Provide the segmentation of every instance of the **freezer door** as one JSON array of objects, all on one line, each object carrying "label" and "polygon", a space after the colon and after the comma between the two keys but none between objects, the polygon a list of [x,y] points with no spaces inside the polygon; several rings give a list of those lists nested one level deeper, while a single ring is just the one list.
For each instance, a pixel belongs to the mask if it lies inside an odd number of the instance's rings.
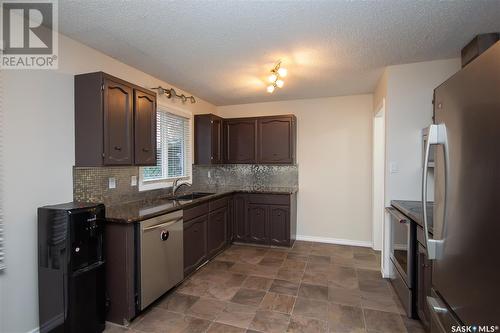
[{"label": "freezer door", "polygon": [[[434,239],[443,240],[441,252],[433,265],[433,286],[455,314],[464,324],[493,325],[500,325],[500,289],[499,284],[500,268],[500,75],[500,41],[435,90],[435,120],[437,124],[445,124],[449,153],[448,182],[445,178],[444,146],[436,146],[435,184]],[[445,194],[447,198],[445,207]]]},{"label": "freezer door", "polygon": [[430,333],[439,333],[460,332],[456,330],[460,325],[460,324],[449,309],[444,302],[437,294],[433,289],[431,292],[431,296],[427,297],[427,301],[429,309],[431,315],[430,320]]}]

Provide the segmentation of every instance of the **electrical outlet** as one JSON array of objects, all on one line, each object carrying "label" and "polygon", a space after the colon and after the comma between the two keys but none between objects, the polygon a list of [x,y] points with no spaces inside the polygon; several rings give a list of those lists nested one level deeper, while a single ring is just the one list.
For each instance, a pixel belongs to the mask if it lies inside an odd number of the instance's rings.
[{"label": "electrical outlet", "polygon": [[131,175],[131,186],[137,186],[137,176],[133,175],[132,177]]},{"label": "electrical outlet", "polygon": [[115,189],[116,187],[116,179],[115,177],[112,177],[108,178],[108,185],[109,189]]}]

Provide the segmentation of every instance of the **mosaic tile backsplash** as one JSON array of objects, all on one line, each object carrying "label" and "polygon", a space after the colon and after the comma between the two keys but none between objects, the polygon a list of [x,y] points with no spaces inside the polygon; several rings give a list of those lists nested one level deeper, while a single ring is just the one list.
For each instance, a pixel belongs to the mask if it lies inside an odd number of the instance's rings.
[{"label": "mosaic tile backsplash", "polygon": [[[139,186],[131,186],[131,177],[136,176],[139,181],[140,167],[73,167],[73,197],[74,201],[100,202],[109,205],[134,201],[152,199],[163,196],[171,195],[171,188],[143,191],[139,191]],[[228,165],[207,166],[193,165],[192,172],[193,189],[202,188],[206,190],[211,188],[226,187],[296,187],[298,183],[298,165],[268,165],[226,164]],[[112,189],[108,188],[110,176],[116,179],[116,188]]]},{"label": "mosaic tile backsplash", "polygon": [[298,186],[298,165],[268,165],[246,164],[225,164],[212,166],[204,165],[193,165],[193,184],[196,185],[200,184],[208,188],[214,187],[235,186],[241,186],[246,187],[251,186],[266,187],[293,187]]},{"label": "mosaic tile backsplash", "polygon": [[[100,202],[109,205],[128,202],[169,195],[172,188],[145,191],[139,191],[138,186],[131,186],[131,177],[136,176],[139,181],[139,167],[73,167],[73,198],[75,201]],[[116,188],[112,189],[108,188],[110,176],[116,178]]]}]

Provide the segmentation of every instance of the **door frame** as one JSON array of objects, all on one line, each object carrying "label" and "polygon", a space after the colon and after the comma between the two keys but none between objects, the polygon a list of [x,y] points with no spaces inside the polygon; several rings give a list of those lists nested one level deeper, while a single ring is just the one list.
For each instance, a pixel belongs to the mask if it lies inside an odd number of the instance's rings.
[{"label": "door frame", "polygon": [[381,104],[375,113],[373,120],[372,157],[372,248],[381,251],[384,247],[385,194],[385,164],[386,126],[385,122],[386,120],[385,99],[383,99]]}]

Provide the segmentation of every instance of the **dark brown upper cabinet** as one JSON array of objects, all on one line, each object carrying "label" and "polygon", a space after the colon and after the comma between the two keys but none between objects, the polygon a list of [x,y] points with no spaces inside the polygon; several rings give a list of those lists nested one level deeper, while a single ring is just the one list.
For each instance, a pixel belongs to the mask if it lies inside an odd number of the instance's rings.
[{"label": "dark brown upper cabinet", "polygon": [[257,136],[257,120],[253,118],[241,118],[239,119],[228,119],[224,121],[224,134],[225,162],[228,163],[257,163],[257,144],[256,140]]},{"label": "dark brown upper cabinet", "polygon": [[105,77],[104,82],[104,144],[104,165],[129,165],[133,163],[133,95],[133,89],[126,85]]},{"label": "dark brown upper cabinet", "polygon": [[209,114],[195,116],[194,129],[195,135],[195,164],[215,164],[222,163],[235,164],[239,163],[246,164],[294,164],[296,148],[296,119],[294,115],[285,115],[262,117],[225,119]]},{"label": "dark brown upper cabinet", "polygon": [[222,130],[223,119],[212,114],[206,114],[202,115],[194,115],[194,156],[195,164],[218,164],[223,163],[223,128]]},{"label": "dark brown upper cabinet", "polygon": [[102,72],[75,75],[75,166],[84,166],[156,165],[156,94],[125,81]]},{"label": "dark brown upper cabinet", "polygon": [[265,164],[290,164],[294,163],[295,157],[295,116],[277,116],[275,117],[264,117],[258,119],[258,135],[257,139],[258,145],[257,149],[258,153],[257,157],[258,163]]},{"label": "dark brown upper cabinet", "polygon": [[136,89],[134,92],[134,122],[135,154],[135,165],[156,165],[156,125],[156,98],[154,94]]}]

